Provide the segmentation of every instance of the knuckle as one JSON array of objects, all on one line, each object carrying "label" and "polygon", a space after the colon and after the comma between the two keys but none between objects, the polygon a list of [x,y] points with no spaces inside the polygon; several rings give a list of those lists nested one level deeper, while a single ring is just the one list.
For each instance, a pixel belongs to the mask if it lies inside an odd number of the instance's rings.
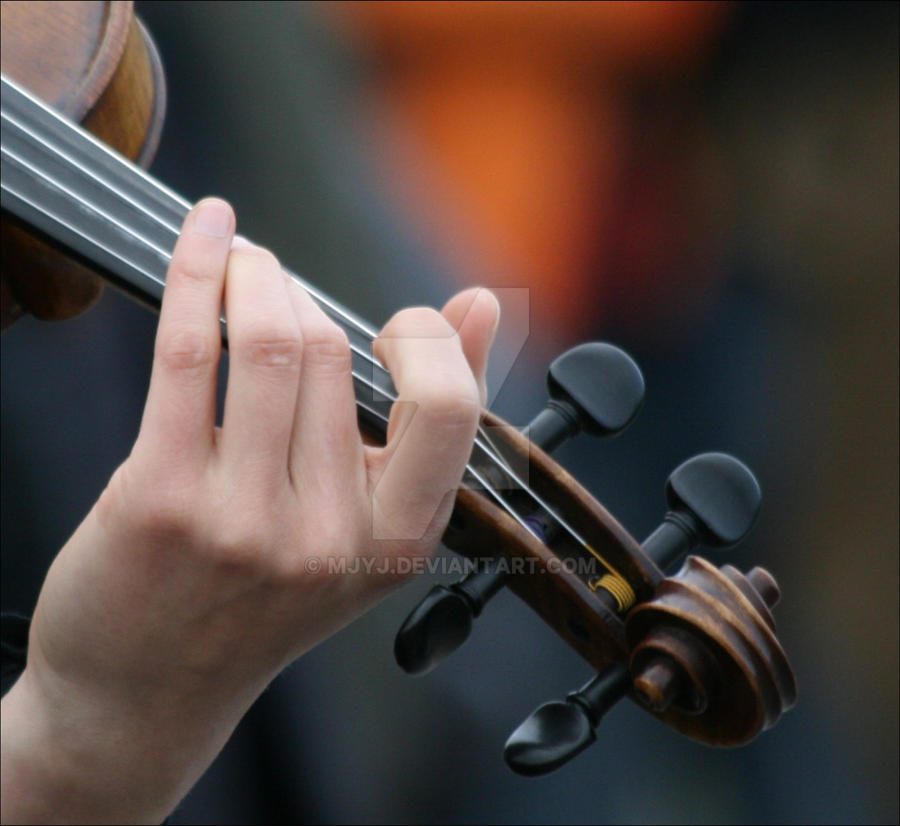
[{"label": "knuckle", "polygon": [[382,334],[385,337],[400,337],[411,338],[420,337],[452,337],[456,332],[443,315],[433,308],[423,306],[406,308],[396,313],[386,325]]},{"label": "knuckle", "polygon": [[122,514],[128,510],[127,504],[129,500],[131,492],[126,465],[122,465],[115,471],[110,480],[98,499],[95,511],[101,524],[108,527],[116,523]]},{"label": "knuckle", "polygon": [[140,495],[132,495],[134,486],[129,484],[127,473],[120,471],[113,478],[98,502],[99,518],[109,524],[125,524],[140,536],[153,540],[164,540],[168,543],[192,536],[195,530],[196,509],[190,488],[173,479],[157,484],[144,484]]},{"label": "knuckle", "polygon": [[431,422],[447,426],[471,426],[477,421],[481,409],[479,392],[473,378],[462,377],[438,381],[434,381],[422,389],[417,398],[420,410]]},{"label": "knuckle", "polygon": [[166,281],[180,281],[206,284],[219,281],[223,270],[223,265],[213,246],[208,244],[199,244],[195,242],[191,250],[177,257],[174,261]]},{"label": "knuckle", "polygon": [[298,370],[301,364],[303,349],[303,342],[298,330],[256,327],[249,329],[237,336],[232,348],[234,355],[253,366],[286,370]]},{"label": "knuckle", "polygon": [[248,574],[260,574],[264,572],[270,559],[266,549],[278,544],[272,539],[273,533],[271,520],[266,518],[266,509],[243,499],[240,508],[227,497],[222,497],[214,510],[215,518],[209,529],[209,540],[205,545],[204,554],[210,562],[220,568],[231,569]]},{"label": "knuckle", "polygon": [[322,556],[338,556],[345,553],[350,548],[355,547],[358,542],[352,521],[341,519],[328,519],[318,526],[316,534],[316,546]]},{"label": "knuckle", "polygon": [[200,372],[214,365],[218,357],[218,343],[199,330],[181,329],[162,335],[157,338],[155,357],[167,368],[178,371]]},{"label": "knuckle", "polygon": [[254,536],[252,532],[241,527],[233,531],[221,533],[216,542],[211,543],[207,551],[210,560],[219,567],[237,570],[248,573],[262,570],[265,557],[261,552],[259,536]]},{"label": "knuckle", "polygon": [[[314,582],[323,582],[328,579],[328,564],[327,559],[320,559],[315,555],[298,552],[280,554],[273,560],[268,573],[270,580],[276,584],[291,589]],[[318,559],[317,564],[310,564],[310,559]]]},{"label": "knuckle", "polygon": [[254,269],[262,267],[269,268],[280,269],[280,263],[276,256],[269,250],[263,247],[253,245],[232,248],[228,262],[232,265],[253,267]]},{"label": "knuckle", "polygon": [[311,368],[323,372],[336,373],[349,372],[352,364],[352,357],[349,341],[345,332],[336,325],[327,320],[311,329],[304,328],[303,337],[303,363],[305,368]]},{"label": "knuckle", "polygon": [[155,502],[138,507],[134,517],[135,525],[141,534],[154,538],[175,539],[183,539],[193,536],[195,528],[194,522],[195,516],[188,496],[181,499],[171,494],[157,498]]}]

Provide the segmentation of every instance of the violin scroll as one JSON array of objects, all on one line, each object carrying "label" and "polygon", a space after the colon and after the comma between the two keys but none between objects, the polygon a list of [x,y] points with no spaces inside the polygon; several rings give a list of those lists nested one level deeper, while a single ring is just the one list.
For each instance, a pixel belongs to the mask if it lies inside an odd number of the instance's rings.
[{"label": "violin scroll", "polygon": [[[732,547],[747,535],[756,521],[762,497],[755,475],[741,461],[722,453],[705,453],[684,462],[668,476],[665,493],[669,509],[659,527],[641,544],[544,452],[580,430],[598,432],[589,422],[619,408],[614,416],[623,428],[635,415],[643,397],[643,378],[629,357],[607,344],[576,347],[555,361],[547,378],[552,400],[522,433],[486,414],[496,450],[484,475],[500,481],[513,464],[526,467],[527,483],[515,474],[502,511],[497,513],[484,494],[463,488],[458,499],[458,514],[444,538],[449,547],[488,566],[452,586],[435,588],[400,628],[395,649],[399,664],[410,673],[425,673],[464,642],[489,596],[507,584],[598,671],[592,680],[562,700],[541,705],[511,734],[503,753],[512,770],[531,777],[557,769],[594,742],[601,717],[626,696],[677,731],[704,743],[723,746],[744,744],[777,721],[796,701],[796,681],[777,637],[771,610],[780,595],[773,576],[760,567],[744,574],[729,564],[718,568],[699,556],[689,556],[676,574],[665,574],[699,545],[720,549]],[[590,357],[596,367],[595,399],[590,396]],[[540,443],[527,440],[524,433],[539,437]]]},{"label": "violin scroll", "polygon": [[776,583],[769,572],[757,567],[745,575],[729,564],[719,568],[699,557],[691,555],[677,575],[662,582],[653,601],[634,607],[625,626],[631,652],[629,666],[633,680],[635,697],[666,724],[696,740],[712,745],[731,746],[744,744],[775,723],[796,702],[796,683],[785,653],[775,635],[775,622],[770,610],[779,596]]}]

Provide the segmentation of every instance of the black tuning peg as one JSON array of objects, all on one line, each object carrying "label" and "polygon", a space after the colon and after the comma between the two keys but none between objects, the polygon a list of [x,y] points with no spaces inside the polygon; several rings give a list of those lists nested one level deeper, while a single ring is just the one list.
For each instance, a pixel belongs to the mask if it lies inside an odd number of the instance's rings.
[{"label": "black tuning peg", "polygon": [[544,450],[550,452],[583,429],[587,433],[598,436],[614,435],[624,430],[637,414],[643,401],[645,386],[641,371],[629,355],[622,350],[608,343],[592,342],[576,346],[556,358],[551,364],[547,374],[547,382],[550,399],[545,409],[538,414],[524,430],[530,439]]},{"label": "black tuning peg", "polygon": [[505,745],[504,758],[512,770],[521,775],[534,776],[548,773],[562,766],[596,740],[595,731],[604,713],[626,694],[631,684],[629,672],[623,665],[614,665],[597,676],[579,690],[568,695],[566,701],[554,701],[543,704],[514,731]]},{"label": "black tuning peg", "polygon": [[[669,475],[666,485],[666,497],[669,510],[662,523],[643,543],[644,550],[664,571],[700,543],[715,548],[725,548],[735,545],[748,533],[755,521],[761,501],[761,492],[756,478],[742,462],[726,454],[709,453],[690,458]],[[615,665],[598,675],[579,691],[569,694],[564,702],[549,702],[541,706],[515,730],[506,743],[503,757],[514,772],[529,776],[547,773],[560,767],[582,751],[596,739],[595,731],[604,713],[627,693],[633,682],[625,666]],[[681,688],[678,673],[663,661],[657,660],[647,664],[634,681],[637,696],[654,711],[660,712],[677,699]]]},{"label": "black tuning peg", "polygon": [[[595,342],[580,345],[567,351],[552,362],[546,377],[551,399],[547,407],[524,429],[524,433],[544,450],[551,451],[581,430],[600,436],[613,435],[621,431],[634,419],[643,401],[644,381],[640,370],[628,354],[613,345]],[[496,562],[468,575],[453,586],[435,586],[405,620],[397,634],[394,649],[396,661],[406,673],[421,675],[430,671],[467,639],[472,629],[472,621],[479,616],[486,602],[503,587],[508,577],[508,569]]]},{"label": "black tuning peg", "polygon": [[504,584],[507,574],[497,566],[487,566],[483,569],[472,572],[462,580],[450,586],[435,586],[410,614],[400,628],[395,639],[394,653],[398,665],[409,674],[422,675],[433,669],[447,656],[461,646],[470,634],[473,619],[479,616],[485,604]]},{"label": "black tuning peg", "polygon": [[670,509],[662,523],[643,543],[644,550],[664,571],[698,544],[721,549],[735,545],[750,531],[757,517],[761,501],[761,490],[753,473],[741,462],[732,456],[721,453],[704,453],[687,460],[671,473],[666,484],[666,499]]}]

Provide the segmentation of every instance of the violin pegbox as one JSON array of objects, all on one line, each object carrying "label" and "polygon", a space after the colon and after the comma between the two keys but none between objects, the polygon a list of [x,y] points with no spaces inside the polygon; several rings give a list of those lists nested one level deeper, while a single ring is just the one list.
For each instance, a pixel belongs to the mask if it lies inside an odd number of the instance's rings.
[{"label": "violin pegbox", "polygon": [[[546,454],[581,430],[600,436],[619,434],[635,417],[644,397],[644,383],[639,368],[627,354],[610,344],[590,343],[569,350],[551,364],[547,378],[550,401],[521,433],[485,412],[484,419],[499,436],[472,458],[477,477],[492,480],[485,492],[463,485],[444,541],[450,548],[477,561],[492,560],[452,586],[436,586],[400,627],[395,646],[396,661],[409,673],[425,673],[463,643],[489,598],[508,585],[598,671],[593,679],[562,701],[543,704],[508,739],[504,753],[508,766],[521,775],[542,775],[563,765],[593,742],[602,716],[625,695],[671,727],[696,740],[713,745],[740,745],[774,723],[796,700],[795,676],[777,639],[771,610],[779,596],[777,584],[767,570],[755,568],[745,575],[729,564],[720,569],[700,557],[688,556],[680,570],[667,578],[666,573],[696,547],[730,548],[746,536],[756,520],[762,495],[753,473],[737,459],[722,453],[704,453],[683,463],[671,473],[664,489],[669,510],[658,528],[640,544],[568,474]],[[527,481],[516,475],[504,456],[527,462]]]},{"label": "violin pegbox", "polygon": [[[643,402],[645,387],[641,371],[628,354],[611,344],[595,342],[580,345],[565,352],[552,363],[547,373],[548,405],[522,430],[533,442],[548,453],[582,431],[601,437],[618,435],[634,420]],[[450,586],[435,586],[407,617],[395,638],[394,652],[397,663],[409,674],[422,675],[432,670],[446,657],[462,645],[471,633],[473,620],[479,616],[487,603],[505,585],[508,569],[498,561],[496,565],[487,564]],[[528,515],[533,530],[541,532],[541,522],[536,514]]]}]

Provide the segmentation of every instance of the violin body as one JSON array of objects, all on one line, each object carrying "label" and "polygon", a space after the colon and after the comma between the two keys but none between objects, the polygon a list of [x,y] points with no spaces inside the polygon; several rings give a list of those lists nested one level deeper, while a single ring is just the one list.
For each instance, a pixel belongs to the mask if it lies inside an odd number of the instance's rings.
[{"label": "violin body", "polygon": [[[161,62],[151,38],[133,12],[132,1],[92,2],[53,0],[46,2],[2,1],[2,71],[125,156],[145,167],[150,165],[158,144],[165,113],[165,82]],[[3,212],[2,243],[4,274],[2,309],[3,328],[24,312],[49,320],[66,318],[82,312],[99,297],[103,282],[93,271]]]}]

